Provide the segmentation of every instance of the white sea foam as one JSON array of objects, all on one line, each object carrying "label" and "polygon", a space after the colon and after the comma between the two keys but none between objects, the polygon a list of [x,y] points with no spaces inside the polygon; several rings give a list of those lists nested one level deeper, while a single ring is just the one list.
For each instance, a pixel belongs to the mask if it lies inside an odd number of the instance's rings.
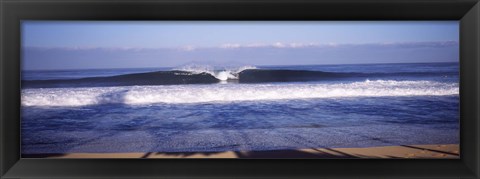
[{"label": "white sea foam", "polygon": [[234,79],[238,79],[238,73],[242,72],[243,70],[252,69],[256,69],[256,67],[252,66],[231,67],[225,67],[220,70],[217,68],[211,66],[205,65],[187,65],[182,67],[174,69],[177,70],[190,72],[193,74],[207,73],[222,81],[230,80]]},{"label": "white sea foam", "polygon": [[264,100],[301,99],[318,98],[355,97],[399,96],[440,95],[459,95],[458,83],[445,83],[430,81],[404,81],[382,80],[371,81],[368,80],[361,82],[327,84],[238,84],[216,85],[179,85],[157,86],[136,86],[114,87],[72,88],[60,88],[26,89],[22,90],[22,106],[78,106],[117,103],[131,105],[161,103],[193,103],[247,101]]}]

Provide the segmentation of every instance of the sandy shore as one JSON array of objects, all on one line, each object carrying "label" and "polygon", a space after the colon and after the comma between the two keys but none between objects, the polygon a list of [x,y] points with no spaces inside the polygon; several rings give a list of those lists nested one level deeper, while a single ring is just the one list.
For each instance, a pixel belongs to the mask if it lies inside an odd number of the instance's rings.
[{"label": "sandy shore", "polygon": [[452,159],[459,158],[459,144],[446,144],[444,145],[412,145],[394,146],[378,147],[356,148],[318,148],[291,150],[259,151],[236,151],[214,152],[175,152],[129,153],[79,153],[57,154],[37,154],[21,155],[25,158],[425,158]]}]

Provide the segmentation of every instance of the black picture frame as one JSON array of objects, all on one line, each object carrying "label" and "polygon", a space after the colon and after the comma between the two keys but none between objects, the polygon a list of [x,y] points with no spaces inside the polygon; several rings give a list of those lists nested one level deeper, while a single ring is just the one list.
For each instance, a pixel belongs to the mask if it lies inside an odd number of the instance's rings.
[{"label": "black picture frame", "polygon": [[[478,0],[242,0],[70,0],[0,0],[0,36],[1,42],[0,55],[0,161],[0,178],[163,178],[344,178],[480,178],[480,105],[480,80],[480,4]],[[451,160],[420,159],[416,160],[382,159],[280,159],[149,159],[30,159],[20,158],[20,63],[21,51],[20,24],[21,20],[286,20],[290,21],[299,20],[460,20],[460,77],[461,159]]]}]

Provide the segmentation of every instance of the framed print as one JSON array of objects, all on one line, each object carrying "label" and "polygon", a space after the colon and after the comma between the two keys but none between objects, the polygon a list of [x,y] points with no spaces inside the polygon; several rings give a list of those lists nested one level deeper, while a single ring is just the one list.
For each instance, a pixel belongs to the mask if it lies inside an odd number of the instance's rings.
[{"label": "framed print", "polygon": [[479,8],[478,1],[393,1],[389,2],[309,1],[181,1],[177,2],[163,1],[7,1],[2,1],[1,112],[1,178],[38,178],[67,177],[90,178],[188,177],[253,178],[271,177],[320,178],[416,178],[420,177],[447,178],[479,178],[478,131]]}]

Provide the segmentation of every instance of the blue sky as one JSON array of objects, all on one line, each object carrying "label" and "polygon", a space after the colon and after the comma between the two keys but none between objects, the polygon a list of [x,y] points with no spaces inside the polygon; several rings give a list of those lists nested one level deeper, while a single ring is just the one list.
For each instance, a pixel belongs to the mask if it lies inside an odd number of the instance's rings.
[{"label": "blue sky", "polygon": [[115,21],[22,21],[22,40],[24,69],[120,68],[131,67],[158,67],[177,66],[185,63],[206,61],[216,63],[241,63],[253,65],[272,65],[352,63],[382,63],[458,61],[458,50],[459,28],[457,21],[332,21],[279,22],[251,21],[224,22],[220,21],[145,21],[137,22]]}]

